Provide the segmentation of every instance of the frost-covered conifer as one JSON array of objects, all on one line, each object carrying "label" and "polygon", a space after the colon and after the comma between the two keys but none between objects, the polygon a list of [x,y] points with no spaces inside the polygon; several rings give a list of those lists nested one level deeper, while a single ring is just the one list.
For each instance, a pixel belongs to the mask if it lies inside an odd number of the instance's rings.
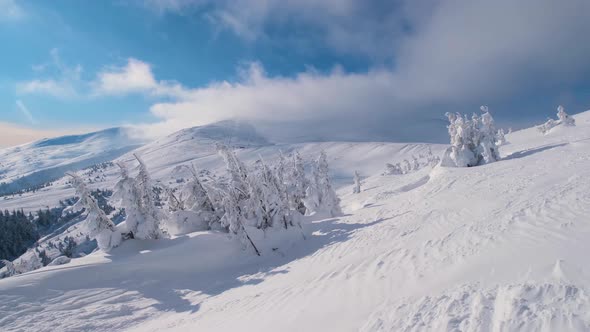
[{"label": "frost-covered conifer", "polygon": [[557,109],[558,111],[557,116],[558,120],[557,121],[548,117],[547,121],[543,124],[536,127],[541,133],[546,134],[553,128],[559,125],[570,126],[575,126],[575,119],[569,116],[565,111],[563,106],[559,105]]},{"label": "frost-covered conifer", "polygon": [[497,146],[501,146],[507,143],[505,136],[504,130],[501,128],[500,128],[497,133],[496,136],[496,144]]},{"label": "frost-covered conifer", "polygon": [[163,236],[160,226],[165,217],[161,211],[156,205],[156,195],[154,191],[154,185],[149,173],[147,167],[139,155],[135,154],[134,155],[139,164],[139,171],[134,183],[138,195],[137,214],[139,218],[137,225],[137,230],[134,234],[134,237],[141,239],[157,239]]},{"label": "frost-covered conifer", "polygon": [[76,194],[79,198],[78,202],[72,207],[75,210],[85,209],[87,214],[86,221],[86,226],[90,237],[94,237],[97,241],[99,248],[107,251],[119,245],[121,241],[121,234],[116,231],[114,223],[109,219],[91,194],[91,192],[82,179],[82,178],[77,175],[72,173],[68,173],[72,180],[72,184],[76,190]]},{"label": "frost-covered conifer", "polygon": [[475,114],[469,119],[465,116],[458,114],[454,115],[448,112],[446,115],[451,123],[448,126],[449,130],[451,146],[445,154],[443,165],[449,166],[464,167],[475,166],[480,164],[493,162],[499,159],[499,155],[497,145],[497,133],[494,126],[494,121],[486,106],[482,106],[480,111],[485,112],[481,117]]},{"label": "frost-covered conifer", "polygon": [[341,214],[340,201],[332,187],[329,175],[329,169],[326,152],[322,151],[314,166],[313,173],[313,181],[306,192],[307,193],[306,204],[309,213],[320,212],[326,212],[333,216]]},{"label": "frost-covered conifer", "polygon": [[403,164],[403,173],[406,174],[411,172],[412,168],[411,164],[410,163],[407,159],[404,159]]},{"label": "frost-covered conifer", "polygon": [[309,182],[305,176],[304,162],[297,150],[293,155],[289,174],[286,179],[286,182],[288,194],[290,208],[297,211],[302,215],[306,215],[306,207],[304,203],[306,196],[306,190],[309,184]]},{"label": "frost-covered conifer", "polygon": [[127,166],[122,162],[117,163],[121,173],[120,180],[116,183],[114,192],[112,198],[120,206],[125,209],[125,213],[126,217],[125,222],[125,233],[129,234],[129,237],[133,238],[137,232],[139,223],[143,221],[143,217],[141,215],[141,195],[138,190],[135,179],[130,177]]},{"label": "frost-covered conifer", "polygon": [[361,191],[361,182],[360,175],[358,171],[355,171],[354,174],[354,182],[353,193],[356,194],[360,193]]},{"label": "frost-covered conifer", "polygon": [[192,211],[199,214],[199,217],[205,221],[211,227],[215,224],[219,223],[219,217],[216,212],[214,205],[205,188],[199,179],[197,169],[192,165],[191,169],[192,178],[184,187],[180,193],[184,199],[182,200],[183,204],[187,210]]},{"label": "frost-covered conifer", "polygon": [[412,165],[412,170],[415,171],[419,170],[421,167],[418,158],[416,158],[413,154],[412,156],[412,160],[413,158]]},{"label": "frost-covered conifer", "polygon": [[4,277],[9,277],[13,276],[17,274],[17,271],[13,262],[6,260],[0,260],[5,266],[6,268],[6,272],[4,273]]},{"label": "frost-covered conifer", "polygon": [[575,126],[575,120],[566,113],[563,106],[561,105],[559,105],[557,109],[558,111],[557,116],[561,124],[563,124],[565,126]]},{"label": "frost-covered conifer", "polygon": [[[483,163],[491,163],[496,161],[500,159],[499,152],[496,143],[496,136],[497,132],[495,128],[494,120],[488,110],[488,106],[482,106],[481,109],[484,114],[482,115],[480,131],[479,131],[481,136],[479,148],[480,150],[480,154],[483,159]],[[478,157],[478,164],[482,164],[482,160]]]}]

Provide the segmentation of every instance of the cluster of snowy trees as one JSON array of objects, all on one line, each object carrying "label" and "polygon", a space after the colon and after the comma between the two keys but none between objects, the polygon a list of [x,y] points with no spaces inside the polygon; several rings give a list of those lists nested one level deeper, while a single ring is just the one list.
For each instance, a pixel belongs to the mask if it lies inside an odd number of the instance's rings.
[{"label": "cluster of snowy trees", "polygon": [[566,113],[564,107],[560,104],[557,109],[558,113],[557,114],[557,120],[555,120],[550,118],[543,124],[536,127],[541,133],[546,134],[553,128],[559,125],[568,126],[575,126],[575,120]]},{"label": "cluster of snowy trees", "polygon": [[[126,239],[157,239],[167,236],[167,229],[172,225],[184,225],[183,229],[224,231],[233,235],[260,255],[258,248],[248,233],[249,228],[261,230],[300,227],[301,216],[321,213],[333,216],[341,213],[338,199],[331,183],[327,158],[324,152],[312,163],[311,176],[307,176],[303,159],[297,152],[287,158],[281,154],[275,163],[270,164],[261,159],[248,168],[228,146],[219,145],[218,150],[226,165],[227,176],[203,182],[194,166],[184,166],[191,174],[190,179],[173,189],[153,181],[147,168],[140,156],[135,155],[137,163],[137,176],[131,177],[127,164],[119,163],[121,175],[111,198],[113,204],[125,210],[125,221],[116,225],[101,209],[82,178],[75,174],[69,174],[79,200],[72,208],[73,212],[84,208],[86,215],[85,228],[88,236],[97,240],[98,247],[108,251]],[[167,196],[166,203],[162,202],[162,193]]]},{"label": "cluster of snowy trees", "polygon": [[433,167],[437,165],[440,161],[440,157],[434,155],[429,147],[426,157],[420,153],[418,157],[412,155],[412,161],[405,159],[400,163],[393,164],[389,163],[386,164],[386,168],[385,175],[398,175],[411,173],[421,169],[428,166]]},{"label": "cluster of snowy trees", "polygon": [[459,113],[445,113],[449,121],[448,129],[451,146],[445,153],[442,164],[444,166],[467,167],[475,166],[494,162],[500,159],[498,147],[506,142],[503,130],[497,131],[495,127],[494,120],[487,106],[481,106],[482,115],[480,116],[474,113],[470,119],[467,115],[462,115]]}]

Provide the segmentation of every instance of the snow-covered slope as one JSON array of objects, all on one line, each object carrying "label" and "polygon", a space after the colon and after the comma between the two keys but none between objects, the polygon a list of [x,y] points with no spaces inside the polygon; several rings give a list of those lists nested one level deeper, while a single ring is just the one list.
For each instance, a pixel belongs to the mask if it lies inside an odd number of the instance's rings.
[{"label": "snow-covered slope", "polygon": [[[131,166],[136,164],[133,154],[136,153],[142,157],[148,166],[153,177],[164,182],[174,182],[174,169],[180,165],[187,165],[194,163],[199,169],[206,169],[218,174],[226,171],[222,158],[216,153],[216,143],[228,144],[238,149],[238,155],[247,163],[253,162],[261,157],[267,160],[277,158],[280,152],[288,154],[296,150],[300,152],[305,159],[314,160],[322,150],[326,151],[329,157],[336,184],[340,186],[351,183],[354,171],[358,170],[364,175],[380,173],[385,170],[385,163],[401,161],[406,158],[411,159],[412,155],[426,154],[429,147],[436,153],[440,153],[444,145],[371,142],[366,143],[328,142],[289,144],[274,144],[257,134],[253,127],[245,123],[233,121],[224,121],[215,124],[185,129],[158,140],[149,143],[118,157],[115,161],[123,161]],[[43,208],[58,206],[59,201],[74,196],[73,190],[63,178],[56,181],[50,186],[33,193],[25,193],[0,198],[0,209],[22,209],[26,212],[33,211]],[[97,173],[88,174],[87,177],[100,176],[100,181],[93,183],[91,187],[111,190],[119,175],[117,167],[113,165]],[[27,158],[19,155],[19,160]],[[42,155],[36,157],[42,160]]]},{"label": "snow-covered slope", "polygon": [[[257,257],[222,234],[204,232],[158,241],[129,241],[109,254],[97,252],[66,265],[46,268],[0,281],[0,331],[115,331],[423,331],[590,331],[590,264],[587,258],[590,245],[590,111],[576,116],[577,126],[572,128],[556,128],[546,136],[531,128],[508,135],[509,144],[500,149],[504,160],[484,166],[471,168],[428,168],[406,175],[381,176],[377,170],[382,168],[384,151],[391,151],[386,144],[363,145],[336,143],[298,146],[302,150],[314,151],[321,146],[335,157],[336,174],[348,174],[344,167],[363,168],[366,175],[362,193],[353,196],[350,185],[339,188],[345,215],[339,218],[310,221],[304,225],[308,238]],[[269,146],[241,150],[243,154],[264,153]]]},{"label": "snow-covered slope", "polygon": [[0,190],[0,194],[30,188],[62,177],[67,171],[76,170],[99,163],[112,160],[140,146],[145,142],[137,138],[132,137],[129,133],[130,129],[122,128],[112,128],[107,130],[81,135],[67,136],[43,140],[15,147],[0,150],[0,183],[6,183]]}]

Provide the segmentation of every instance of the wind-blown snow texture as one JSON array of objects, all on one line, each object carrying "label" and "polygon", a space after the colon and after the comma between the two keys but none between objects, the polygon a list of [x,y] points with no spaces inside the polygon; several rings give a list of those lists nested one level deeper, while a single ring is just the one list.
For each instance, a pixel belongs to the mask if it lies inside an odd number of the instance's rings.
[{"label": "wind-blown snow texture", "polygon": [[[545,136],[533,128],[506,135],[509,143],[501,148],[502,161],[474,168],[423,168],[411,174],[380,176],[386,162],[397,161],[400,146],[330,143],[298,145],[304,153],[326,148],[336,167],[335,174],[348,176],[349,185],[339,189],[345,216],[304,223],[308,237],[258,258],[221,233],[194,233],[176,238],[153,241],[128,241],[108,254],[98,252],[64,265],[48,267],[22,275],[0,280],[0,329],[10,331],[115,331],[429,331],[586,331],[590,329],[590,264],[587,258],[590,242],[590,111],[576,116],[576,127],[555,127]],[[166,149],[155,144],[142,148],[147,163],[163,172],[182,160],[182,155],[165,155]],[[360,194],[352,194],[352,175],[356,169],[365,177]],[[242,149],[245,155],[275,150],[277,145]],[[216,165],[206,152],[196,160],[205,165]],[[385,160],[378,149],[390,149],[390,160]]]}]

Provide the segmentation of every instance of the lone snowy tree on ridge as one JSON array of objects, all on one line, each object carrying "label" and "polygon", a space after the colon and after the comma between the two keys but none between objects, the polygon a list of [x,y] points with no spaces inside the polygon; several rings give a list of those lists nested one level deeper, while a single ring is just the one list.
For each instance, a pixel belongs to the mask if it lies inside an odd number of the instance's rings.
[{"label": "lone snowy tree on ridge", "polygon": [[78,202],[71,208],[77,211],[84,209],[87,211],[86,224],[88,228],[90,237],[96,238],[99,248],[107,251],[119,245],[121,241],[121,234],[117,232],[114,224],[99,206],[81,177],[73,173],[67,173],[67,175],[71,177],[73,185],[79,198]]}]

